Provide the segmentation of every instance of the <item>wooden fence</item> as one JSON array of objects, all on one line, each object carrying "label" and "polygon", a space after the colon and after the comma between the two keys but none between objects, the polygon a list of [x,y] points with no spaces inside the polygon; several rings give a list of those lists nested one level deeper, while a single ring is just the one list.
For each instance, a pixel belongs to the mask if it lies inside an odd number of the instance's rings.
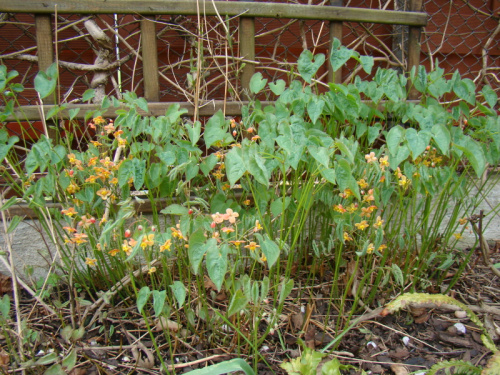
[{"label": "wooden fence", "polygon": [[[143,16],[140,22],[140,51],[135,58],[142,61],[143,73],[143,95],[149,103],[150,112],[154,115],[164,114],[165,109],[173,102],[160,102],[160,82],[163,77],[158,68],[158,40],[153,15],[215,16],[224,19],[228,17],[237,18],[239,23],[239,61],[245,62],[238,78],[241,91],[248,90],[250,79],[256,69],[257,62],[255,43],[255,18],[269,18],[328,21],[330,44],[334,38],[342,40],[343,24],[347,22],[399,25],[409,26],[409,37],[406,70],[419,65],[420,53],[420,35],[422,27],[427,24],[427,15],[422,12],[422,0],[410,0],[410,11],[402,11],[340,7],[338,0],[331,0],[328,6],[236,1],[203,1],[143,0],[139,1],[123,0],[94,0],[90,1],[54,0],[35,1],[31,0],[3,0],[0,6],[0,11],[13,14],[33,14],[35,18],[36,34],[36,55],[24,57],[38,63],[38,70],[45,70],[55,61],[57,56],[54,52],[54,28],[53,21],[58,14],[90,15],[99,14],[126,14]],[[201,107],[201,103],[195,99],[192,103],[182,101],[181,106],[188,110],[188,114],[210,115],[223,107],[226,115],[240,115],[241,106],[246,101],[211,100],[209,106]],[[29,120],[40,120],[39,106],[27,105],[19,109],[15,115],[6,120],[13,120],[16,116]],[[87,109],[95,109],[95,105],[87,104],[70,104],[65,108],[66,112],[76,107],[82,108],[76,118],[82,118]],[[342,72],[334,72],[328,67],[327,80],[340,82]],[[55,102],[51,97],[44,101],[44,111],[48,111]],[[9,57],[16,57],[14,52]],[[110,112],[106,116],[115,114]]]}]

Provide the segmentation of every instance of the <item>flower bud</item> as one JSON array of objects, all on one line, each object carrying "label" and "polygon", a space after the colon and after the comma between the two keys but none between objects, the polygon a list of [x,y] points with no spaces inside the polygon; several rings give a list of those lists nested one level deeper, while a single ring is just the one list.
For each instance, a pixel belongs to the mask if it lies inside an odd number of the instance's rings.
[{"label": "flower bud", "polygon": [[127,229],[124,234],[125,238],[129,238],[131,235],[131,231],[128,229]]}]

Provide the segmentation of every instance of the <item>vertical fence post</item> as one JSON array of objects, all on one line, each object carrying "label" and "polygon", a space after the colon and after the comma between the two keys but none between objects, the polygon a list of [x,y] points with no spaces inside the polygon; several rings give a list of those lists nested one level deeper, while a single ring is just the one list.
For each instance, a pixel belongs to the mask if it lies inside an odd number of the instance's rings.
[{"label": "vertical fence post", "polygon": [[141,48],[143,68],[144,94],[145,99],[149,102],[159,102],[159,90],[158,57],[156,31],[156,23],[154,22],[154,18],[148,18],[144,17],[141,21]]},{"label": "vertical fence post", "polygon": [[[36,39],[37,47],[38,67],[39,71],[46,71],[51,64],[55,62],[54,53],[54,48],[51,15],[43,14],[35,14],[35,19]],[[49,138],[56,139],[58,133],[53,122],[50,122],[51,127],[47,130]],[[43,99],[44,104],[56,104],[56,95],[50,95]]]},{"label": "vertical fence post", "polygon": [[[249,60],[255,60],[255,19],[252,17],[240,17],[239,24],[239,41],[240,57]],[[255,72],[255,65],[247,62],[243,68],[241,74],[241,87],[246,95],[249,95],[250,83],[251,78]]]},{"label": "vertical fence post", "polygon": [[[336,38],[342,42],[343,34],[343,22],[331,21],[329,29],[329,36],[330,40],[329,41],[330,45],[329,50],[331,54],[331,49],[333,41]],[[328,82],[342,83],[342,67],[335,72],[333,70],[331,65],[329,56],[327,56],[328,66]],[[344,5],[342,0],[330,0],[330,6],[336,6],[340,7]]]},{"label": "vertical fence post", "polygon": [[[413,67],[418,67],[420,62],[421,46],[421,27],[416,27],[410,26],[409,29],[408,54],[408,62],[407,71],[410,72]],[[411,0],[410,5],[410,11],[417,12],[422,11],[423,0]],[[409,93],[409,99],[417,99],[419,94],[415,88],[412,88]]]}]

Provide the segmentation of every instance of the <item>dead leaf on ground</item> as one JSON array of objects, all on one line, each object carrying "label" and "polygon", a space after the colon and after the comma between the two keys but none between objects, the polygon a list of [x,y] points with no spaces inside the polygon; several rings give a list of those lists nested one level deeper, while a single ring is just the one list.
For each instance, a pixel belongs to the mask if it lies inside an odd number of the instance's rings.
[{"label": "dead leaf on ground", "polygon": [[391,369],[394,373],[394,375],[408,375],[409,373],[408,369],[403,365],[399,364],[393,364],[389,367],[391,367]]},{"label": "dead leaf on ground", "polygon": [[3,274],[0,274],[0,295],[4,296],[2,295],[13,292],[12,291],[12,281],[11,277]]},{"label": "dead leaf on ground", "polygon": [[[154,367],[155,363],[154,357],[151,351],[146,346],[139,342],[139,343],[132,348],[132,354],[136,362],[137,366],[138,367],[143,368],[150,369]],[[141,354],[141,352],[145,354],[145,359]]]},{"label": "dead leaf on ground", "polygon": [[316,331],[316,327],[314,325],[310,325],[309,329],[305,335],[304,337],[304,341],[306,346],[312,349],[315,349],[316,345],[315,340]]},{"label": "dead leaf on ground", "polygon": [[8,353],[3,349],[1,349],[0,352],[0,369],[7,370],[8,366],[10,362],[10,358]]},{"label": "dead leaf on ground", "polygon": [[301,330],[303,326],[304,322],[304,316],[301,312],[292,314],[291,319],[292,324],[294,329],[297,330]]},{"label": "dead leaf on ground", "polygon": [[165,330],[169,330],[171,332],[178,332],[182,327],[182,325],[178,323],[168,319],[164,317],[160,317],[157,321],[155,325],[155,329],[157,332]]}]

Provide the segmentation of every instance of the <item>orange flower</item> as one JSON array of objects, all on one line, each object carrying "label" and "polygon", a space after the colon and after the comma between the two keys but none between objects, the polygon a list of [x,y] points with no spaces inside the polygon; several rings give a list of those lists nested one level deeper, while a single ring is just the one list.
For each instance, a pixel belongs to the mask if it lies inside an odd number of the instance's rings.
[{"label": "orange flower", "polygon": [[369,226],[368,222],[365,220],[361,221],[360,223],[356,223],[355,226],[357,229],[364,230]]},{"label": "orange flower", "polygon": [[344,213],[348,211],[340,204],[339,205],[335,205],[333,206],[334,210],[340,213]]},{"label": "orange flower", "polygon": [[253,251],[257,250],[255,249],[261,247],[255,242],[250,242],[249,244],[244,247],[247,248],[251,250],[252,251]]},{"label": "orange flower", "polygon": [[102,188],[95,193],[104,200],[107,200],[111,194],[111,191],[105,188]]},{"label": "orange flower", "polygon": [[377,158],[374,152],[370,152],[369,154],[365,155],[365,160],[366,158],[367,163],[377,162]]},{"label": "orange flower", "polygon": [[61,210],[61,213],[69,217],[71,217],[77,214],[76,210],[72,207],[69,208],[65,210]]},{"label": "orange flower", "polygon": [[91,267],[95,267],[96,263],[97,263],[97,259],[93,258],[90,258],[86,257],[86,259],[85,264],[86,264]]},{"label": "orange flower", "polygon": [[349,242],[347,241],[352,241],[353,239],[346,231],[345,233],[344,231],[343,236],[344,241]]},{"label": "orange flower", "polygon": [[169,240],[166,240],[164,244],[160,246],[160,252],[164,252],[165,250],[170,251],[171,247],[171,239],[167,239]]},{"label": "orange flower", "polygon": [[234,224],[236,220],[239,216],[239,213],[233,211],[232,209],[228,208],[227,210],[226,208],[226,213],[224,217],[224,219],[229,221],[230,223]]},{"label": "orange flower", "polygon": [[373,253],[373,252],[375,248],[374,249],[374,244],[372,243],[370,243],[367,248],[367,254],[369,254]]},{"label": "orange flower", "polygon": [[117,255],[118,254],[120,250],[118,249],[113,249],[108,252],[110,256],[114,256],[113,257]]},{"label": "orange flower", "polygon": [[378,216],[374,224],[372,225],[376,228],[380,228],[384,223],[384,220],[381,219],[381,216]]},{"label": "orange flower", "polygon": [[141,244],[140,246],[144,249],[149,246],[153,246],[154,244],[154,234],[150,234],[148,235],[144,235],[142,239]]},{"label": "orange flower", "polygon": [[228,227],[224,227],[220,230],[223,232],[227,234],[228,233],[235,232],[234,228]]}]

